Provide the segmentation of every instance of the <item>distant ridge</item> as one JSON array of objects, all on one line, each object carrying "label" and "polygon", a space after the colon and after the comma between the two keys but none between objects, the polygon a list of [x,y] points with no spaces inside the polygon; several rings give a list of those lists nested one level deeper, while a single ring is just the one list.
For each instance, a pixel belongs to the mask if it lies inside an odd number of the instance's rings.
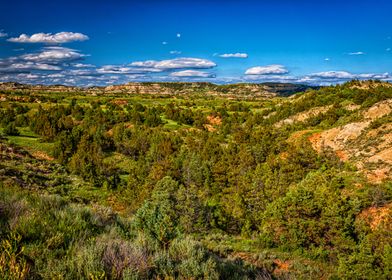
[{"label": "distant ridge", "polygon": [[267,97],[284,96],[288,96],[311,89],[319,88],[300,84],[284,83],[241,83],[237,84],[221,85],[205,82],[139,82],[116,85],[104,86],[82,87],[59,85],[31,85],[14,82],[4,82],[0,84],[0,90],[6,91],[9,90],[32,91],[51,92],[80,92],[101,94],[105,93],[130,94],[163,94],[167,95],[176,94],[185,94],[200,93],[216,95],[242,95]]}]

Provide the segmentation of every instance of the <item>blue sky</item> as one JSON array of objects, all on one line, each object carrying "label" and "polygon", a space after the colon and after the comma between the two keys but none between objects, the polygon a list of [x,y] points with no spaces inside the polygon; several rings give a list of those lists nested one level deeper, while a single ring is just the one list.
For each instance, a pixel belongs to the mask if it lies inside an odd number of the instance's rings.
[{"label": "blue sky", "polygon": [[392,2],[387,0],[337,1],[308,1],[304,0],[294,1],[233,1],[156,1],[152,0],[142,1],[59,1],[23,1],[5,1],[1,2],[0,35],[0,81],[77,85],[103,85],[139,81],[207,81],[219,83],[280,81],[315,84],[326,84],[343,82],[352,79],[379,79],[388,81],[392,80],[392,46]]}]

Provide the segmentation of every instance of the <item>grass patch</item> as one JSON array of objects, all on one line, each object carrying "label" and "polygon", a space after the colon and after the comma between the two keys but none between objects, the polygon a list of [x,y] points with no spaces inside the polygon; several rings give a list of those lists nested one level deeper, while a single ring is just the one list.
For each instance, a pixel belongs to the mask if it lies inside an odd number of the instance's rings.
[{"label": "grass patch", "polygon": [[127,156],[117,152],[114,152],[104,159],[104,162],[108,164],[113,165],[127,173],[128,173],[131,171],[130,169],[133,164],[135,164],[135,162],[132,158],[128,157]]},{"label": "grass patch", "polygon": [[162,115],[161,118],[165,124],[164,127],[165,128],[175,130],[180,128],[182,126],[180,125],[175,121],[170,119],[164,118],[166,117]]},{"label": "grass patch", "polygon": [[[12,144],[26,148],[28,151],[33,153],[36,152],[43,152],[49,155],[52,155],[53,150],[54,146],[54,143],[42,142],[40,138],[26,127],[22,127],[24,128],[19,128],[17,129],[21,132],[19,136],[5,136],[7,140],[11,142]],[[0,131],[3,135],[3,129],[0,129]]]}]

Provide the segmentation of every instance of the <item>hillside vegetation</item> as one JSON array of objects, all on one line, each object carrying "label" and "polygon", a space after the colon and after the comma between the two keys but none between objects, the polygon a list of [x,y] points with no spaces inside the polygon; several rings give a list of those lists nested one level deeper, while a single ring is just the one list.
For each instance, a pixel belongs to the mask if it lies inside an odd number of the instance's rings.
[{"label": "hillside vegetation", "polygon": [[212,85],[184,84],[159,85],[165,89],[152,94],[126,90],[140,85],[116,86],[95,91],[64,87],[61,91],[40,90],[36,87],[4,84],[0,92],[0,179],[0,274],[5,279],[392,279],[392,84],[375,81],[353,81],[342,85],[307,90],[287,97],[282,94],[240,94],[245,85],[220,86],[220,94]]}]

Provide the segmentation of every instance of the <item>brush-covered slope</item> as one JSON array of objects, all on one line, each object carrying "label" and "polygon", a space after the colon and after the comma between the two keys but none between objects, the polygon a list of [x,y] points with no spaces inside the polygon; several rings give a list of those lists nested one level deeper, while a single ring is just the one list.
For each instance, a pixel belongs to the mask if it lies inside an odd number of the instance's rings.
[{"label": "brush-covered slope", "polygon": [[211,84],[170,84],[159,87],[180,92],[196,92],[200,94],[128,94],[120,88],[96,95],[77,89],[67,92],[6,90],[1,93],[0,114],[0,206],[0,274],[12,279],[389,279],[392,271],[392,221],[391,134],[392,84],[373,81],[354,81],[342,85],[312,89],[287,97],[266,97],[238,98],[243,93],[226,93],[240,89],[239,85],[225,86],[225,94],[202,94],[202,89],[215,90]]},{"label": "brush-covered slope", "polygon": [[[290,110],[303,106],[296,112],[273,124],[278,127],[289,125],[301,124],[307,126],[306,134],[314,149],[319,152],[330,149],[343,161],[352,163],[367,176],[370,181],[379,183],[386,179],[392,180],[392,92],[390,83],[364,82],[353,82],[336,88],[329,88],[316,92],[311,92],[295,97],[283,106],[291,106]],[[282,114],[282,110],[278,109],[279,113]]]}]

